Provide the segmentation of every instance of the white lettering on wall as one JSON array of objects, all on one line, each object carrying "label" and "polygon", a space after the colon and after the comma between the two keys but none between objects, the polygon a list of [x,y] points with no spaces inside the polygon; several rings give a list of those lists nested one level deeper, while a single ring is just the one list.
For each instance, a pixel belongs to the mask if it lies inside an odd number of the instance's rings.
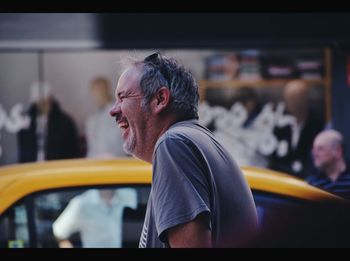
[{"label": "white lettering on wall", "polygon": [[[0,131],[5,128],[7,132],[12,133],[16,133],[20,130],[26,128],[28,128],[30,124],[30,120],[29,116],[24,115],[23,112],[23,105],[19,103],[16,103],[12,108],[8,114],[7,113],[1,104],[0,105]],[[1,145],[1,132],[0,135],[0,157],[2,156],[2,152],[3,152]]]},{"label": "white lettering on wall", "polygon": [[279,156],[283,156],[287,153],[286,140],[278,141],[273,133],[274,127],[283,127],[287,125],[291,125],[296,124],[295,117],[284,114],[285,106],[283,102],[278,103],[275,109],[272,103],[266,104],[252,122],[249,127],[243,127],[244,122],[247,120],[248,114],[245,108],[241,103],[237,102],[228,110],[223,107],[217,106],[210,107],[207,102],[202,102],[199,107],[199,121],[205,126],[212,124],[215,128],[214,134],[225,146],[235,159],[239,165],[248,165],[253,166],[266,167],[267,163],[267,157],[276,151]]}]

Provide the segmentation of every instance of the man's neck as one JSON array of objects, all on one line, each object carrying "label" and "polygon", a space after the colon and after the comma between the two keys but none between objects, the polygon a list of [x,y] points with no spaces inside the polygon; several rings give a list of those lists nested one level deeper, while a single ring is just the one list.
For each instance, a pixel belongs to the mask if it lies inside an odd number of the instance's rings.
[{"label": "man's neck", "polygon": [[150,143],[150,147],[147,149],[145,154],[143,158],[146,162],[152,163],[153,154],[154,152],[155,146],[158,140],[170,127],[172,125],[176,122],[177,122],[177,118],[174,116],[167,116],[169,117],[160,118],[156,121],[153,123],[152,128],[157,131],[152,135],[152,137]]},{"label": "man's neck", "polygon": [[337,162],[336,164],[332,166],[327,170],[325,172],[330,180],[334,181],[333,182],[337,180],[343,171],[344,172],[346,169],[346,165],[344,161],[344,160]]}]

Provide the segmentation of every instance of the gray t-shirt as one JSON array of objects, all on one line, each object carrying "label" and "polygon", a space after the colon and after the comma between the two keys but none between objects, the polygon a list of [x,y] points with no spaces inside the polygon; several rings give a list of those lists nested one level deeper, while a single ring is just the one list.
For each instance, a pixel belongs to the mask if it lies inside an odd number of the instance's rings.
[{"label": "gray t-shirt", "polygon": [[160,137],[156,144],[153,159],[153,172],[152,187],[148,203],[144,225],[140,240],[139,247],[169,247],[165,233],[171,227],[192,221],[198,214],[204,214],[207,218],[207,225],[212,231],[213,247],[225,247],[238,246],[255,233],[257,226],[257,217],[255,203],[250,189],[241,171],[227,150],[223,147],[209,130],[199,124],[197,120],[188,120],[175,123]]}]

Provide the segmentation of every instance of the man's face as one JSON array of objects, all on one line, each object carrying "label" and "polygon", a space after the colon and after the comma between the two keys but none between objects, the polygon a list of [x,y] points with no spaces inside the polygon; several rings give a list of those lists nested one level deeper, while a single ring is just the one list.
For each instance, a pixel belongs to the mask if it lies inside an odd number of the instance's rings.
[{"label": "man's face", "polygon": [[122,130],[122,137],[124,141],[123,147],[126,152],[135,156],[138,157],[143,154],[143,150],[147,147],[149,139],[148,138],[149,130],[151,126],[148,126],[148,120],[150,117],[150,112],[141,107],[141,104],[143,97],[139,86],[141,74],[140,69],[133,67],[123,73],[119,80],[115,93],[115,97],[116,101],[110,112],[111,116],[115,117],[119,128]]},{"label": "man's face", "polygon": [[318,169],[323,170],[335,163],[337,160],[336,153],[336,149],[332,143],[328,141],[325,137],[321,136],[317,136],[314,142],[312,151],[314,162],[315,167],[320,168]]},{"label": "man's face", "polygon": [[51,108],[51,100],[52,100],[50,96],[48,97],[43,97],[39,99],[36,103],[39,109],[40,113],[47,114],[48,114]]},{"label": "man's face", "polygon": [[294,116],[305,113],[307,112],[308,100],[308,89],[305,84],[301,83],[297,81],[296,82],[294,81],[295,82],[290,82],[286,87],[284,91],[284,99],[286,106],[287,111]]},{"label": "man's face", "polygon": [[105,84],[99,83],[93,83],[91,87],[91,91],[92,97],[95,103],[98,107],[101,107],[105,105],[107,97],[108,86],[103,85]]}]

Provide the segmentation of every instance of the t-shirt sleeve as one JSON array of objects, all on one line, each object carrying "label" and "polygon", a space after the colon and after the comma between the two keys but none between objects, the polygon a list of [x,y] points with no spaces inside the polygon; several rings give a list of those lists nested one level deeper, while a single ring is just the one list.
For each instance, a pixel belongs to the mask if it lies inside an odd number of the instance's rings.
[{"label": "t-shirt sleeve", "polygon": [[205,214],[207,226],[211,229],[210,218],[210,200],[209,202],[210,187],[208,181],[206,165],[203,160],[198,150],[190,141],[173,138],[166,138],[158,146],[155,153],[154,168],[152,186],[152,204],[158,236],[161,241],[166,242],[165,235],[166,230],[177,225],[189,222],[195,219],[201,213]]}]

